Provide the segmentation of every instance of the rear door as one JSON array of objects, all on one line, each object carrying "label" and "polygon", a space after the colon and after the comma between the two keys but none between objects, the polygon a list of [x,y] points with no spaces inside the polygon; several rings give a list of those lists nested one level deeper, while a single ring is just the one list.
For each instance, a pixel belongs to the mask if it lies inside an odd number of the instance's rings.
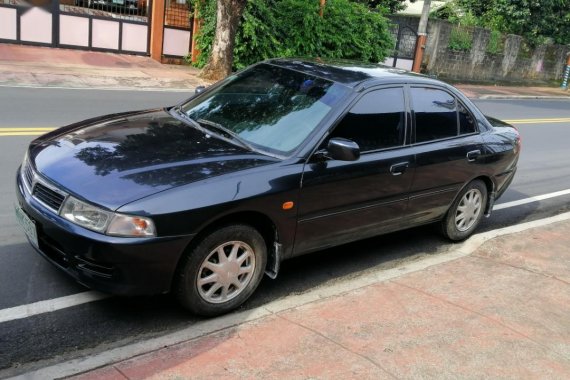
[{"label": "rear door", "polygon": [[475,119],[461,102],[449,92],[442,88],[411,86],[410,91],[410,99],[412,111],[414,131],[412,138],[416,149],[416,169],[410,192],[409,211],[415,223],[427,222],[440,218],[444,215],[460,189],[469,181],[476,176],[483,151],[483,140],[477,129]]},{"label": "rear door", "polygon": [[[299,219],[294,250],[296,254],[315,250],[371,236],[390,230],[405,215],[409,189],[412,180],[414,155],[409,145],[405,143],[409,130],[409,115],[402,87],[392,87],[372,90],[363,95],[352,107],[330,134],[328,138],[341,137],[357,142],[361,149],[361,158],[355,162],[333,161],[317,162],[309,160],[304,170],[298,215]],[[321,148],[325,148],[328,139],[323,142]]]}]

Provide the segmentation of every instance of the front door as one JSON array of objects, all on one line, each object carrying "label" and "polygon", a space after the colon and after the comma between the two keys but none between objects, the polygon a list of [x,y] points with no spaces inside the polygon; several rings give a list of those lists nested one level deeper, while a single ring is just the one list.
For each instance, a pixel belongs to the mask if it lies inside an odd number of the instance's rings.
[{"label": "front door", "polygon": [[295,254],[300,254],[379,234],[390,230],[405,216],[409,189],[413,177],[414,155],[411,147],[405,145],[408,126],[408,116],[405,105],[403,88],[397,87],[373,90],[363,95],[337,125],[328,138],[341,137],[357,142],[362,150],[360,160],[348,162],[330,160],[322,162],[309,161],[305,166],[301,189],[297,231],[295,243]]}]

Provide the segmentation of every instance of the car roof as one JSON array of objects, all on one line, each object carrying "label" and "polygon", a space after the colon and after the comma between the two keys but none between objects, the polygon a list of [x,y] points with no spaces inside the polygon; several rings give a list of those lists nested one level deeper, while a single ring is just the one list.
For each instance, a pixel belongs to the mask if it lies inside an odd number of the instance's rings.
[{"label": "car roof", "polygon": [[340,83],[353,88],[366,83],[374,84],[391,83],[411,83],[434,84],[442,85],[444,83],[438,80],[402,69],[379,64],[367,63],[344,60],[331,60],[299,58],[300,59],[293,58],[289,59],[273,59],[265,61],[265,63],[305,73]]}]

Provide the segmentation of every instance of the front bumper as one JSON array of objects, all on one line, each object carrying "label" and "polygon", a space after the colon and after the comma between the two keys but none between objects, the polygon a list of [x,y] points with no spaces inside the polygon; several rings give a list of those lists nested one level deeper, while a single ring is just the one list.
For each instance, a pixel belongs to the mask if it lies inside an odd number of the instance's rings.
[{"label": "front bumper", "polygon": [[19,169],[16,181],[16,190],[18,205],[36,224],[38,239],[38,247],[34,247],[41,255],[57,267],[69,274],[80,283],[90,288],[108,293],[120,295],[149,295],[169,292],[178,262],[194,235],[148,238],[128,238],[107,236],[87,230],[64,219],[41,204],[30,195],[23,185]]}]

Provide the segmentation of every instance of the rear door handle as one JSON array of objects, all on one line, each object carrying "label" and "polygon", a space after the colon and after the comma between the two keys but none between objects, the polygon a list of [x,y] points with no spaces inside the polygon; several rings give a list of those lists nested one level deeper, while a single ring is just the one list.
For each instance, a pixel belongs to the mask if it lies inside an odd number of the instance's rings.
[{"label": "rear door handle", "polygon": [[390,171],[392,175],[397,176],[402,174],[405,172],[409,165],[409,162],[403,162],[394,164],[390,167]]},{"label": "rear door handle", "polygon": [[468,152],[466,156],[468,161],[471,162],[475,161],[481,154],[481,151],[479,150],[474,150],[469,152]]}]

